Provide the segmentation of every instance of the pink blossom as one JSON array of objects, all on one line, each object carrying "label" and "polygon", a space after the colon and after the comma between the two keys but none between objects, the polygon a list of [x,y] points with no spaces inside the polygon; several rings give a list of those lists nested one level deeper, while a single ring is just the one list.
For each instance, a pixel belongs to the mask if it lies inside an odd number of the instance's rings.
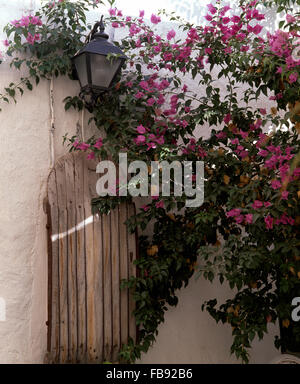
[{"label": "pink blossom", "polygon": [[265,216],[264,222],[265,220],[266,227],[268,230],[271,229],[273,229],[273,226],[274,220],[269,214],[266,218]]},{"label": "pink blossom", "polygon": [[253,215],[251,214],[246,214],[245,217],[245,222],[248,224],[252,224],[253,220]]},{"label": "pink blossom", "polygon": [[298,78],[298,74],[299,73],[296,72],[292,73],[289,77],[289,83],[291,84],[296,82]]},{"label": "pink blossom", "polygon": [[146,140],[145,136],[141,135],[138,135],[136,139],[134,139],[135,143],[138,144],[142,144],[146,142]]},{"label": "pink blossom", "polygon": [[150,19],[153,24],[158,24],[161,20],[161,18],[153,14],[151,15],[151,19]]},{"label": "pink blossom", "polygon": [[169,31],[167,35],[167,39],[170,40],[175,37],[176,33],[173,29]]},{"label": "pink blossom", "polygon": [[231,139],[231,144],[234,145],[239,145],[239,139],[237,138],[233,139]]},{"label": "pink blossom", "polygon": [[144,205],[140,208],[146,212],[151,208],[147,205]]},{"label": "pink blossom", "polygon": [[282,67],[278,67],[276,73],[277,74],[282,74],[283,70],[283,68]]},{"label": "pink blossom", "polygon": [[9,41],[7,39],[3,41],[4,46],[8,47],[9,45]]},{"label": "pink blossom", "polygon": [[102,138],[99,138],[95,144],[94,147],[97,149],[99,149],[103,146],[103,142]]},{"label": "pink blossom", "polygon": [[232,22],[235,23],[239,23],[241,20],[242,19],[238,16],[233,16],[231,19]]},{"label": "pink blossom", "polygon": [[205,14],[205,19],[208,21],[212,21],[213,19],[213,17],[212,16],[207,14],[206,16]]},{"label": "pink blossom", "polygon": [[271,183],[272,190],[273,189],[275,190],[281,188],[281,185],[280,181],[276,180],[273,180]]},{"label": "pink blossom", "polygon": [[225,53],[230,54],[232,53],[232,47],[231,46],[227,46],[224,50]]},{"label": "pink blossom", "polygon": [[140,10],[139,15],[140,18],[143,18],[145,14],[145,11],[144,10]]},{"label": "pink blossom", "polygon": [[288,23],[295,23],[296,22],[296,18],[291,15],[287,14],[286,17],[287,24]]},{"label": "pink blossom", "polygon": [[164,208],[164,201],[162,200],[158,202],[155,204],[155,205],[157,209],[162,208]]},{"label": "pink blossom", "polygon": [[137,128],[137,132],[142,135],[146,133],[146,129],[143,125],[139,125]]},{"label": "pink blossom", "polygon": [[214,4],[208,4],[207,7],[210,13],[212,14],[216,14],[217,10],[213,5]]},{"label": "pink blossom", "polygon": [[288,200],[288,198],[289,192],[287,191],[283,191],[281,195],[281,200]]},{"label": "pink blossom", "polygon": [[259,156],[266,157],[270,154],[269,153],[267,150],[260,150],[258,153]]},{"label": "pink blossom", "polygon": [[263,207],[263,203],[261,201],[257,200],[256,199],[252,205],[252,208],[256,210]]},{"label": "pink blossom", "polygon": [[262,108],[259,110],[262,115],[266,115],[267,113],[266,109],[264,108]]},{"label": "pink blossom", "polygon": [[205,54],[209,55],[212,54],[212,48],[205,48]]},{"label": "pink blossom", "polygon": [[150,106],[151,106],[155,103],[155,99],[154,98],[150,98],[147,100],[147,104]]},{"label": "pink blossom", "polygon": [[221,140],[226,138],[227,136],[226,132],[222,131],[218,133],[217,132],[216,137]]},{"label": "pink blossom", "polygon": [[226,116],[225,114],[224,120],[223,120],[225,124],[228,124],[232,119],[232,118],[231,114],[227,114]]},{"label": "pink blossom", "polygon": [[90,152],[87,157],[88,161],[89,160],[95,159],[95,153],[94,152]]},{"label": "pink blossom", "polygon": [[268,208],[273,205],[271,204],[273,203],[268,202],[264,202],[264,206],[267,208]]},{"label": "pink blossom", "polygon": [[234,209],[230,210],[230,211],[226,213],[226,215],[229,219],[231,217],[236,217],[240,215],[241,211],[240,209]]},{"label": "pink blossom", "polygon": [[138,99],[142,98],[144,95],[145,94],[141,92],[137,92],[139,93],[135,94],[135,98]]},{"label": "pink blossom", "polygon": [[116,9],[114,9],[110,8],[109,11],[110,16],[115,16],[116,14]]},{"label": "pink blossom", "polygon": [[235,218],[235,219],[238,224],[241,224],[244,220],[244,216],[242,215],[240,215]]},{"label": "pink blossom", "polygon": [[226,25],[227,24],[230,22],[230,18],[229,17],[226,17],[222,18],[222,23]]}]

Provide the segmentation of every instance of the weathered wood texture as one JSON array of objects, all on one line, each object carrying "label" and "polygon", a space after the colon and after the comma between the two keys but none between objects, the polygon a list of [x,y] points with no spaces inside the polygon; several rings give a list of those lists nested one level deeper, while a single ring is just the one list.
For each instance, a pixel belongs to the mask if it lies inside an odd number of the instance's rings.
[{"label": "weathered wood texture", "polygon": [[117,362],[120,349],[127,342],[129,337],[136,339],[136,326],[132,314],[134,303],[127,290],[120,291],[120,280],[136,274],[136,269],[132,262],[136,259],[136,236],[128,233],[125,221],[134,211],[134,205],[122,204],[108,215],[93,215],[91,211],[91,199],[96,196],[96,161],[86,159],[86,154],[69,154],[58,160],[48,179],[48,191],[45,206],[47,210],[48,224],[48,264],[49,270],[48,293],[49,298],[48,309],[48,348],[47,361],[57,363],[99,363],[105,361]]}]

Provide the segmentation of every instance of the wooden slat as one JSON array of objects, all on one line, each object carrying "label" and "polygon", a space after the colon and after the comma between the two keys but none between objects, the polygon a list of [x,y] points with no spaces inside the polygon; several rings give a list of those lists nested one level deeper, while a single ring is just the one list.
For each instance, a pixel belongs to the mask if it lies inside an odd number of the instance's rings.
[{"label": "wooden slat", "polygon": [[[127,219],[127,206],[122,204],[120,207],[120,220],[119,224],[120,230],[120,235],[119,239],[120,245],[120,281],[124,279],[128,279],[129,274],[128,267],[128,234],[126,225],[124,224]],[[127,344],[128,340],[129,325],[128,321],[129,315],[129,295],[127,290],[122,290],[120,295],[121,299],[121,321],[120,319],[121,327],[121,347],[123,344]]]},{"label": "wooden slat", "polygon": [[57,195],[56,170],[53,170],[49,176],[48,185],[48,199],[50,208],[51,220],[51,232],[50,236],[52,240],[52,267],[51,274],[49,277],[51,280],[49,286],[51,290],[50,295],[52,301],[51,316],[50,320],[51,322],[49,330],[50,332],[50,353],[49,360],[53,362],[59,362],[60,343],[59,339],[60,331],[60,316],[59,293],[59,244],[58,240],[53,240],[52,237],[59,234],[59,224],[58,220],[59,214],[58,210]]},{"label": "wooden slat", "polygon": [[111,248],[111,232],[110,228],[111,222],[111,214],[107,215],[102,215],[102,222],[103,244],[103,261],[104,259],[103,267],[104,295],[104,361],[112,361],[112,271]]},{"label": "wooden slat", "polygon": [[78,313],[77,336],[78,343],[77,350],[77,360],[81,363],[85,361],[87,345],[87,315],[86,317],[87,307],[86,300],[87,296],[86,269],[85,234],[84,222],[85,218],[84,211],[84,200],[83,195],[85,178],[84,177],[84,164],[82,156],[74,156],[75,168],[75,190],[76,212],[76,221],[77,225],[76,236],[77,260],[77,301]]},{"label": "wooden slat", "polygon": [[113,336],[112,361],[114,362],[118,361],[118,356],[120,349],[121,338],[120,319],[120,254],[119,228],[119,207],[111,212],[111,239],[112,271],[112,320]]},{"label": "wooden slat", "polygon": [[65,164],[66,186],[68,218],[68,227],[69,235],[67,236],[68,244],[68,292],[69,296],[68,300],[69,316],[69,361],[72,363],[76,363],[77,342],[77,275],[76,271],[77,267],[76,237],[75,229],[76,225],[75,188],[75,180],[74,159],[72,155],[66,159]]},{"label": "wooden slat", "polygon": [[68,226],[67,219],[66,194],[65,162],[61,162],[56,169],[57,192],[59,211],[59,237],[58,241],[59,245],[59,284],[60,306],[60,362],[65,364],[68,360],[68,328],[69,324],[68,311],[68,243],[66,234],[66,230]]},{"label": "wooden slat", "polygon": [[[137,249],[136,238],[135,234],[129,234],[128,239],[128,247],[129,263],[128,261],[129,269],[129,276],[136,276],[136,266],[134,263],[137,257]],[[131,293],[129,296],[129,335],[135,342],[136,338],[136,324],[135,319],[133,315],[133,312],[135,308],[135,302]],[[128,213],[129,217],[134,216],[135,214],[135,208],[133,205],[129,205],[128,208]]]}]

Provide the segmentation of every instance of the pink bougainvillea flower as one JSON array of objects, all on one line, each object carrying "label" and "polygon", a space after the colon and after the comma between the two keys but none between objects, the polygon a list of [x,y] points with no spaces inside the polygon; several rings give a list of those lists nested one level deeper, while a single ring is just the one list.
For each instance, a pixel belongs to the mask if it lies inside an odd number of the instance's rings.
[{"label": "pink bougainvillea flower", "polygon": [[276,180],[273,180],[271,183],[272,190],[273,189],[275,190],[281,188],[281,185],[280,181]]},{"label": "pink bougainvillea flower", "polygon": [[137,92],[137,94],[135,94],[135,98],[138,99],[142,98],[144,95],[145,94],[141,92]]},{"label": "pink bougainvillea flower", "polygon": [[277,74],[282,74],[283,70],[283,68],[282,67],[278,67],[276,73]]},{"label": "pink bougainvillea flower", "polygon": [[114,9],[110,8],[109,11],[110,16],[116,16],[116,9]]},{"label": "pink bougainvillea flower", "polygon": [[228,17],[223,17],[221,21],[222,21],[222,24],[226,24],[225,25],[229,23],[230,22],[230,18]]},{"label": "pink bougainvillea flower", "polygon": [[153,24],[159,24],[157,23],[161,22],[161,18],[153,14],[151,15],[151,19],[150,19]]},{"label": "pink bougainvillea flower", "polygon": [[264,202],[264,206],[267,208],[272,206],[272,203],[268,202]]},{"label": "pink bougainvillea flower", "polygon": [[140,10],[139,15],[140,18],[143,18],[145,14],[145,11],[144,10]]},{"label": "pink bougainvillea flower", "polygon": [[90,152],[87,157],[88,161],[89,160],[95,159],[95,153],[94,152]]},{"label": "pink bougainvillea flower", "polygon": [[264,222],[265,220],[266,227],[268,230],[273,229],[273,226],[274,220],[269,214],[266,218],[265,216]]},{"label": "pink bougainvillea flower", "polygon": [[167,39],[170,40],[175,37],[176,33],[173,29],[169,31],[167,35]]},{"label": "pink bougainvillea flower", "polygon": [[225,53],[230,54],[232,53],[232,48],[233,47],[229,46],[225,48],[224,51]]},{"label": "pink bougainvillea flower", "polygon": [[281,195],[281,200],[288,200],[289,192],[287,191],[283,191]]},{"label": "pink bougainvillea flower", "polygon": [[137,132],[142,135],[146,133],[146,129],[143,125],[139,125],[137,128]]},{"label": "pink bougainvillea flower", "polygon": [[253,215],[251,214],[246,214],[245,217],[245,222],[248,224],[252,224],[253,220]]},{"label": "pink bougainvillea flower", "polygon": [[264,108],[263,108],[259,109],[259,110],[262,115],[266,115],[267,113],[266,109]]},{"label": "pink bougainvillea flower", "polygon": [[150,98],[147,100],[147,104],[150,106],[151,106],[155,103],[155,99],[154,98]]},{"label": "pink bougainvillea flower", "polygon": [[263,207],[263,203],[261,201],[257,200],[256,199],[252,205],[252,208],[256,210]]},{"label": "pink bougainvillea flower", "polygon": [[10,45],[8,40],[7,39],[3,41],[4,46],[8,47]]},{"label": "pink bougainvillea flower", "polygon": [[234,209],[230,210],[230,211],[226,213],[226,215],[229,219],[231,217],[236,217],[240,215],[241,211],[240,209]]},{"label": "pink bougainvillea flower", "polygon": [[94,147],[97,149],[99,149],[103,146],[103,142],[102,138],[99,138],[95,144]]},{"label": "pink bougainvillea flower", "polygon": [[204,18],[208,21],[212,21],[213,19],[213,17],[212,16],[207,14],[207,15],[204,16]]},{"label": "pink bougainvillea flower", "polygon": [[296,22],[296,18],[291,15],[287,14],[286,17],[286,21],[289,23],[295,23]]},{"label": "pink bougainvillea flower", "polygon": [[144,135],[138,135],[136,139],[134,139],[135,143],[138,144],[144,144],[146,141],[146,139]]},{"label": "pink bougainvillea flower", "polygon": [[225,124],[228,124],[232,119],[232,118],[231,114],[227,114],[227,116],[226,114],[223,120]]},{"label": "pink bougainvillea flower", "polygon": [[212,48],[205,48],[205,54],[209,55],[212,54],[213,50],[212,52]]},{"label": "pink bougainvillea flower", "polygon": [[235,219],[238,224],[241,224],[244,220],[244,216],[242,215],[240,215],[235,218]]},{"label": "pink bougainvillea flower", "polygon": [[141,208],[143,210],[146,212],[151,208],[147,205],[142,205]]},{"label": "pink bougainvillea flower", "polygon": [[221,140],[226,138],[227,136],[226,132],[222,131],[218,133],[217,132],[216,137]]},{"label": "pink bougainvillea flower", "polygon": [[238,23],[242,20],[241,19],[240,17],[235,15],[235,16],[232,17],[231,20],[233,23]]},{"label": "pink bougainvillea flower", "polygon": [[160,208],[164,208],[164,201],[162,200],[158,202],[155,204],[155,205],[157,209]]},{"label": "pink bougainvillea flower", "polygon": [[295,83],[298,79],[298,74],[299,73],[296,72],[292,73],[289,77],[289,82],[290,84]]},{"label": "pink bougainvillea flower", "polygon": [[212,14],[216,14],[217,12],[217,11],[216,7],[212,4],[208,4],[207,7],[210,13]]}]

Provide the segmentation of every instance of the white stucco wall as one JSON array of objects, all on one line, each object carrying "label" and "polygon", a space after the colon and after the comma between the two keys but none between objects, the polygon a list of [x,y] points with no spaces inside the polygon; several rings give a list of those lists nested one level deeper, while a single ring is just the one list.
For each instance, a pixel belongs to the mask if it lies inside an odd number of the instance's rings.
[{"label": "white stucco wall", "polygon": [[[42,363],[46,349],[47,289],[47,260],[46,219],[42,206],[50,163],[50,150],[49,139],[50,117],[49,83],[43,80],[39,87],[32,92],[28,92],[14,104],[4,105],[0,116],[1,144],[0,191],[0,297],[6,301],[6,321],[0,323],[0,363]],[[147,355],[142,358],[143,363],[236,363],[235,359],[230,356],[231,328],[227,326],[217,325],[209,315],[200,311],[203,300],[217,297],[224,300],[231,291],[223,287],[192,279],[189,286],[179,293],[179,306],[167,312],[165,323],[161,326],[157,342]],[[65,78],[54,81],[55,115],[55,154],[56,158],[67,152],[62,143],[62,137],[67,131],[70,135],[76,133],[77,123],[81,121],[81,115],[75,112],[64,113],[62,100],[67,96],[78,93],[78,85]],[[271,361],[278,353],[273,346],[274,327],[270,327],[270,334],[263,342],[255,343],[251,357],[251,362],[265,363]],[[6,1],[0,0],[0,27],[6,22],[21,15],[23,7],[31,1],[12,1],[8,6]],[[10,82],[18,79],[20,74],[11,70],[7,63],[0,66],[0,89]],[[189,86],[193,88],[193,83],[189,81]]]}]

